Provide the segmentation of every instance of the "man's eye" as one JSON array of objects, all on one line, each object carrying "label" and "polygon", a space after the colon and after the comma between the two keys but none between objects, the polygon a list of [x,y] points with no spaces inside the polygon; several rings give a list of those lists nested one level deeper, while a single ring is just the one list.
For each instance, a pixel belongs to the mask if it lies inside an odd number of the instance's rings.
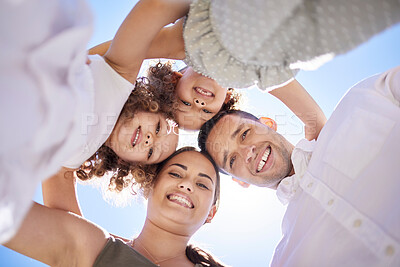
[{"label": "man's eye", "polygon": [[205,189],[209,190],[209,188],[205,185],[201,183],[197,183],[198,186]]},{"label": "man's eye", "polygon": [[153,153],[153,148],[150,148],[149,151],[148,156],[148,160],[149,160]]},{"label": "man's eye", "polygon": [[191,104],[183,100],[181,100],[182,103],[187,106],[191,106]]},{"label": "man's eye", "polygon": [[236,156],[235,156],[231,158],[229,164],[230,168],[232,169],[234,162],[236,158]]},{"label": "man's eye", "polygon": [[157,135],[159,133],[161,125],[160,127],[160,121],[159,121],[156,128],[156,131],[155,131]]},{"label": "man's eye", "polygon": [[178,178],[182,178],[178,173],[172,172],[167,173],[174,177]]},{"label": "man's eye", "polygon": [[244,132],[243,133],[241,136],[242,141],[245,140],[245,139],[247,135],[250,130],[249,128],[248,130],[247,130]]},{"label": "man's eye", "polygon": [[212,112],[206,109],[203,109],[203,113],[204,112],[208,114],[212,113]]}]

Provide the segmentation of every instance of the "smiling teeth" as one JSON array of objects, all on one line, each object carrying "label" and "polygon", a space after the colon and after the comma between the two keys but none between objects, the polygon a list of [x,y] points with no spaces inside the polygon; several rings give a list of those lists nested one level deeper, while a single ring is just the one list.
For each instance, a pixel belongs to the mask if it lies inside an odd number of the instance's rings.
[{"label": "smiling teeth", "polygon": [[257,172],[261,171],[261,170],[264,166],[266,162],[267,161],[271,151],[271,149],[272,148],[268,147],[265,152],[259,164],[258,163]]},{"label": "smiling teeth", "polygon": [[183,197],[175,195],[171,195],[167,198],[170,200],[174,200],[180,203],[189,208],[193,208],[193,204],[190,201]]},{"label": "smiling teeth", "polygon": [[199,88],[201,87],[196,87],[195,90],[201,94],[205,95],[206,96],[212,96],[212,93],[204,90],[205,89]]},{"label": "smiling teeth", "polygon": [[135,138],[132,143],[132,147],[134,147],[135,146],[138,139],[140,132],[140,128],[142,127],[139,126],[136,132],[136,134]]}]

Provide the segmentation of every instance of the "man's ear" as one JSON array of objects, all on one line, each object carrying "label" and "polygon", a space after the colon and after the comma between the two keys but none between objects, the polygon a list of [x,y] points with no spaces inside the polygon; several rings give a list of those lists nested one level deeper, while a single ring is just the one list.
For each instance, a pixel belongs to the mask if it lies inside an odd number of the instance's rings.
[{"label": "man's ear", "polygon": [[217,210],[217,208],[214,204],[209,212],[208,216],[205,223],[211,223],[211,222],[214,217]]},{"label": "man's ear", "polygon": [[277,131],[277,123],[272,119],[268,117],[261,117],[260,116],[259,121],[275,131]]}]

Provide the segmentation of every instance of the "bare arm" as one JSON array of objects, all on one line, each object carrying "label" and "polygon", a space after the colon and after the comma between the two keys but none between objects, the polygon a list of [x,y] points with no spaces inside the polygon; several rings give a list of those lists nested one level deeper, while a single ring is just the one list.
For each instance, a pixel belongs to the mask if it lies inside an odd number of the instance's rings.
[{"label": "bare arm", "polygon": [[95,260],[105,245],[108,237],[108,233],[99,227],[87,221],[80,217],[64,211],[48,208],[36,203],[34,203],[24,220],[16,235],[4,245],[9,248],[29,257],[33,258],[51,266],[92,266]]},{"label": "bare arm", "polygon": [[73,174],[74,170],[63,167],[59,172],[50,178],[46,180],[42,183],[42,187],[43,201],[45,206],[66,211],[70,211],[82,217],[82,212],[80,208],[79,203],[77,199],[76,188],[76,180]]},{"label": "bare arm", "polygon": [[305,125],[305,135],[306,139],[310,140],[317,139],[318,135],[325,124],[327,120],[323,112],[319,106],[315,101],[308,93],[304,88],[297,80],[293,80],[293,81],[286,85],[282,87],[272,90],[270,93],[279,99],[301,119]]},{"label": "bare arm", "polygon": [[135,6],[128,15],[118,30],[107,51],[104,56],[105,60],[122,76],[129,81],[134,83],[143,60],[146,58],[147,52],[153,40],[164,26],[175,21],[183,16],[188,12],[190,0],[141,0]]},{"label": "bare arm", "polygon": [[[185,59],[184,43],[182,33],[183,19],[179,19],[173,26],[165,27],[161,30],[153,40],[150,45],[145,57],[146,59],[157,58],[180,59]],[[111,44],[112,40],[110,40],[93,47],[89,49],[89,55],[97,54],[102,56],[105,55]]]}]

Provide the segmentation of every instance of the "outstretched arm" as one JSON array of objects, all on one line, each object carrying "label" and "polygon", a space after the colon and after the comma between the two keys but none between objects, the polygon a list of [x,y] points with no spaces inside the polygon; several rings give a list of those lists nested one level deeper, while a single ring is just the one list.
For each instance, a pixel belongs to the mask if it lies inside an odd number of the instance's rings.
[{"label": "outstretched arm", "polygon": [[[163,28],[152,41],[148,50],[145,57],[146,59],[159,58],[177,59],[180,60],[185,58],[184,44],[183,35],[182,37],[183,18],[179,20],[173,25]],[[96,54],[104,56],[111,44],[112,40],[110,40],[93,47],[88,50],[90,55]]]},{"label": "outstretched arm", "polygon": [[107,51],[104,56],[108,64],[122,76],[129,81],[134,83],[141,66],[142,62],[146,57],[149,48],[153,40],[164,26],[177,20],[185,15],[189,9],[190,0],[141,0],[135,6],[128,15],[118,30]]},{"label": "outstretched arm", "polygon": [[293,80],[293,81],[286,85],[282,87],[270,91],[270,93],[279,99],[302,120],[305,125],[305,135],[306,139],[310,140],[317,139],[318,135],[325,124],[327,120],[323,112],[319,106],[315,101],[308,93],[304,88],[297,80]]},{"label": "outstretched arm", "polygon": [[108,237],[108,233],[99,227],[80,217],[64,211],[48,208],[36,203],[34,203],[24,220],[17,233],[11,240],[4,244],[7,247],[22,254],[40,261],[51,266],[92,266],[95,260],[105,245]]}]

